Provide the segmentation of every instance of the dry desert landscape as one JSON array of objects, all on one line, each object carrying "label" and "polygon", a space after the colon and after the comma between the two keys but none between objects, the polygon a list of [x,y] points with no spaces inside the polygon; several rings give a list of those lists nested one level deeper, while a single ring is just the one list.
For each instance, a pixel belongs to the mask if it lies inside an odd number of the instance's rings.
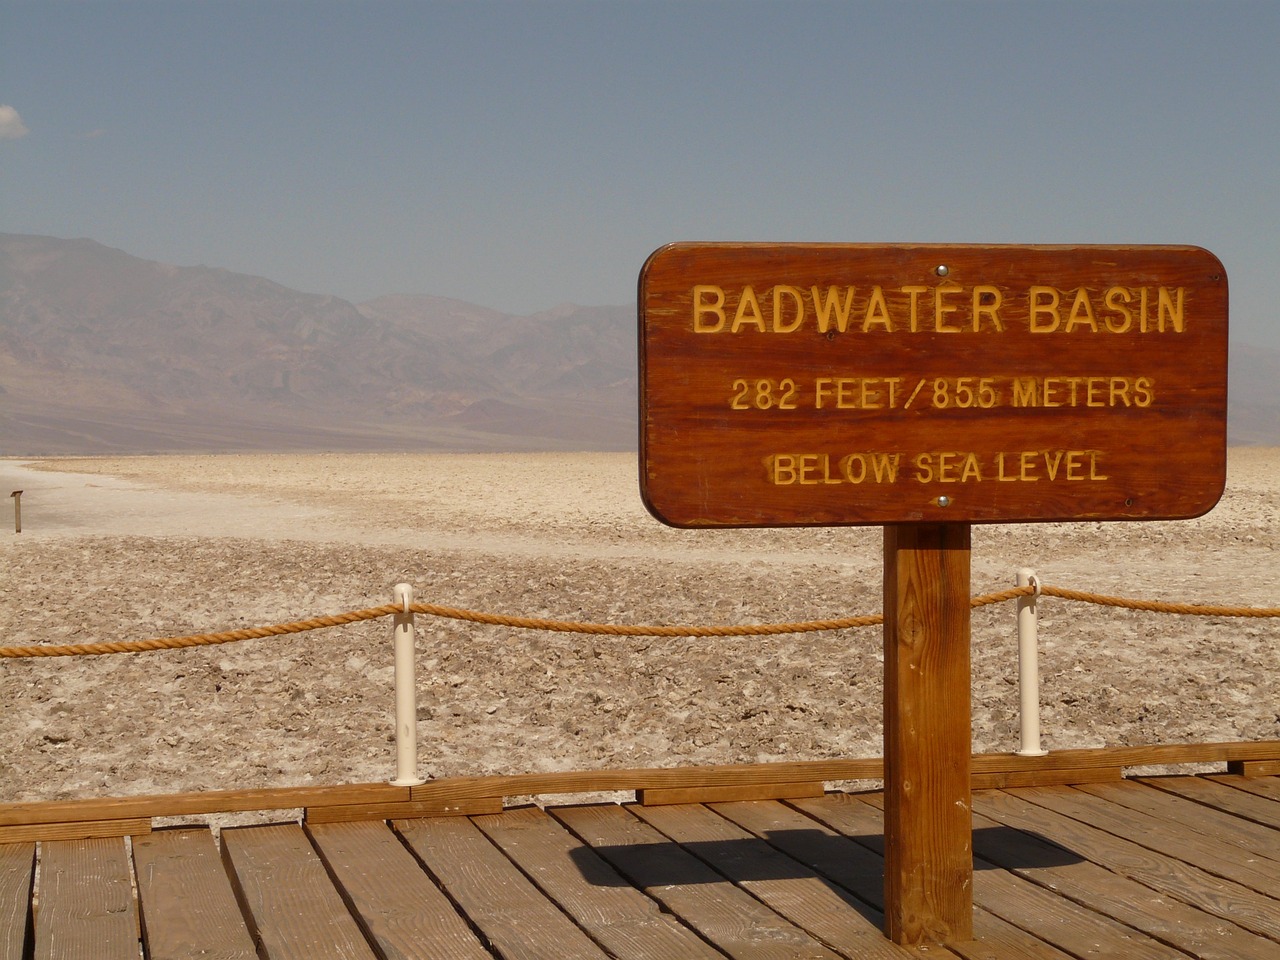
[{"label": "dry desert landscape", "polygon": [[[14,533],[11,499],[0,516],[0,645],[47,644],[182,635],[283,622],[388,603],[395,583],[411,582],[418,600],[490,612],[611,623],[728,624],[794,621],[880,612],[882,531],[878,528],[715,531],[670,530],[646,515],[638,494],[635,454],[364,454],[162,456],[0,462],[2,492],[22,489],[22,533]],[[600,637],[527,631],[418,617],[419,739],[423,777],[880,755],[882,650],[879,628],[758,638],[704,640]],[[8,659],[0,667],[0,698],[6,715],[0,798],[18,800],[385,780],[394,775],[391,623],[390,618],[288,637],[169,652],[77,658]],[[1280,738],[1280,621],[1137,613],[1047,598],[1040,601],[1044,746],[1049,748]],[[1045,584],[1146,599],[1280,607],[1280,448],[1231,449],[1226,495],[1213,512],[1191,521],[977,526],[973,535],[973,593],[1010,587],[1019,566],[1034,567]],[[980,608],[973,615],[973,747],[978,752],[1018,748],[1014,604]]]}]

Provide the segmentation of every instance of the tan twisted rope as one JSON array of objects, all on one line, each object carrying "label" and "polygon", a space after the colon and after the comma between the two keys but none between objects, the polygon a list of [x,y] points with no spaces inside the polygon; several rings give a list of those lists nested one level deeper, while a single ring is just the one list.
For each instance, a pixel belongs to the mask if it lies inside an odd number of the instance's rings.
[{"label": "tan twisted rope", "polygon": [[1220,606],[1140,600],[1103,595],[1057,587],[1041,586],[1041,594],[1068,600],[1143,611],[1173,614],[1241,618],[1271,618],[1280,617],[1280,608],[1256,608],[1232,606]]},{"label": "tan twisted rope", "polygon": [[[759,625],[687,626],[613,625],[492,614],[426,603],[414,603],[408,609],[417,614],[520,629],[636,637],[698,637],[763,636],[859,628],[883,623],[882,613],[834,619]],[[390,616],[402,611],[401,604],[391,604],[282,624],[208,634],[105,643],[0,647],[0,659],[97,655],[146,652],[202,646],[287,635]],[[1182,604],[1128,599],[1041,585],[1040,594],[1063,599],[1152,612],[1223,617],[1280,617],[1280,608],[1252,608]],[[1034,594],[1036,587],[1026,585],[971,598],[970,607],[976,608]]]}]

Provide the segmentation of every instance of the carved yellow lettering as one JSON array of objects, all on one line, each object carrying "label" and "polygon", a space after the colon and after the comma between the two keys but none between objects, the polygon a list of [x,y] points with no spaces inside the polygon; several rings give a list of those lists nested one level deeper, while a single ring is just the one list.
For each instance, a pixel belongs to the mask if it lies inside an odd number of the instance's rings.
[{"label": "carved yellow lettering", "polygon": [[1001,482],[1015,482],[1019,479],[1015,476],[1005,474],[1005,453],[1001,452],[996,455],[997,473],[997,480]]},{"label": "carved yellow lettering", "polygon": [[1113,333],[1123,333],[1128,331],[1132,325],[1133,319],[1132,313],[1127,305],[1132,300],[1132,295],[1128,288],[1121,286],[1112,286],[1104,293],[1104,306],[1119,316],[1107,316],[1104,321],[1107,330]]},{"label": "carved yellow lettering", "polygon": [[1063,457],[1063,451],[1046,451],[1043,455],[1046,475],[1051,482],[1055,480]]},{"label": "carved yellow lettering", "polygon": [[1057,407],[1062,406],[1062,402],[1061,398],[1055,395],[1061,384],[1060,378],[1050,378],[1046,377],[1043,381],[1042,388],[1042,401],[1041,405],[1045,407]]},{"label": "carved yellow lettering", "polygon": [[931,454],[927,453],[919,453],[913,459],[913,463],[916,469],[916,474],[915,479],[921,483],[927,483],[932,482],[933,476],[933,458]]},{"label": "carved yellow lettering", "polygon": [[863,378],[861,382],[860,399],[860,406],[864,409],[880,409],[883,405],[882,401],[883,393],[871,385],[881,382],[874,379]]},{"label": "carved yellow lettering", "polygon": [[[1029,288],[1029,332],[1034,333],[1050,333],[1057,330],[1061,322],[1059,311],[1060,295],[1056,288],[1046,286],[1034,285]],[[1042,320],[1046,316],[1051,319]]]},{"label": "carved yellow lettering", "polygon": [[798,464],[799,485],[816,485],[833,483],[837,484],[841,482],[838,477],[832,477],[829,468],[829,457],[825,454],[801,454],[796,457]]},{"label": "carved yellow lettering", "polygon": [[909,330],[914,333],[918,331],[919,317],[919,306],[918,302],[919,296],[927,291],[927,287],[920,285],[908,285],[900,288],[902,292],[908,294],[909,300]]},{"label": "carved yellow lettering", "polygon": [[1154,388],[1153,381],[1149,378],[1144,376],[1137,378],[1134,382],[1134,405],[1140,408],[1150,407],[1154,399]]},{"label": "carved yellow lettering", "polygon": [[[774,333],[791,333],[799,329],[804,319],[805,314],[802,290],[792,286],[777,285],[773,289],[773,317],[772,328]],[[789,323],[784,320],[785,310],[783,302],[783,297],[788,297],[795,303],[795,316]]]},{"label": "carved yellow lettering", "polygon": [[852,484],[859,484],[867,480],[868,466],[866,457],[861,454],[854,454],[843,457],[840,463],[842,473],[847,481]]},{"label": "carved yellow lettering", "polygon": [[961,287],[957,284],[945,283],[935,288],[934,295],[934,306],[935,310],[934,323],[935,331],[941,333],[959,333],[963,331],[958,327],[949,326],[946,322],[946,316],[957,311],[958,307],[952,303],[946,303],[944,298],[961,291]]},{"label": "carved yellow lettering", "polygon": [[872,453],[868,454],[856,453],[843,457],[839,464],[841,473],[846,481],[852,484],[859,484],[870,480],[876,483],[896,483],[900,454]]},{"label": "carved yellow lettering", "polygon": [[818,324],[819,332],[826,333],[830,328],[833,315],[836,323],[836,329],[842,334],[847,328],[855,290],[853,286],[846,287],[843,302],[840,298],[840,288],[833,286],[828,287],[825,299],[820,295],[820,289],[815,286],[810,288]]},{"label": "carved yellow lettering", "polygon": [[766,332],[766,325],[755,293],[752,287],[748,285],[743,288],[735,316],[731,326],[731,333],[738,333],[741,328],[748,325],[753,326],[761,333]]},{"label": "carved yellow lettering", "polygon": [[1066,452],[1067,466],[1066,479],[1073,482],[1078,481],[1082,481],[1086,479],[1083,472],[1084,468],[1083,458],[1085,455],[1085,451],[1071,450]]},{"label": "carved yellow lettering", "polygon": [[1086,378],[1086,407],[1107,407],[1108,403],[1104,393],[1107,385],[1105,378],[1097,377]]},{"label": "carved yellow lettering", "polygon": [[1012,385],[1012,405],[1016,407],[1033,407],[1039,405],[1039,393],[1036,378],[1014,378]]},{"label": "carved yellow lettering", "polygon": [[1018,478],[1021,481],[1038,481],[1039,477],[1035,475],[1036,466],[1035,451],[1025,451],[1020,454],[1019,462],[1020,464],[1020,470]]},{"label": "carved yellow lettering", "polygon": [[867,332],[871,326],[881,326],[886,332],[893,333],[893,327],[882,288],[878,284],[872,288],[871,294],[868,300],[862,328],[862,332]]},{"label": "carved yellow lettering", "polygon": [[832,386],[833,382],[832,378],[820,377],[815,380],[815,409],[823,409],[825,400],[829,398],[832,391]]},{"label": "carved yellow lettering", "polygon": [[776,485],[791,485],[796,483],[798,479],[795,457],[787,454],[776,454],[768,459],[769,463],[771,482]]},{"label": "carved yellow lettering", "polygon": [[972,330],[979,333],[983,317],[989,322],[997,332],[1002,332],[1004,328],[999,313],[1003,298],[1000,288],[992,285],[979,285],[974,287],[972,298]]},{"label": "carved yellow lettering", "polygon": [[961,454],[951,452],[939,452],[938,457],[938,482],[952,483],[959,481],[957,461]]},{"label": "carved yellow lettering", "polygon": [[1165,323],[1167,318],[1174,332],[1182,333],[1185,329],[1184,298],[1184,288],[1179,287],[1171,294],[1168,288],[1160,287],[1157,296],[1157,328],[1161,333],[1165,332]]},{"label": "carved yellow lettering", "polygon": [[1093,333],[1097,333],[1098,329],[1093,307],[1088,297],[1086,288],[1082,286],[1078,290],[1070,310],[1065,330],[1069,333],[1073,331],[1076,326],[1087,325]]},{"label": "carved yellow lettering", "polygon": [[1098,459],[1099,455],[1098,451],[1089,451],[1090,465],[1089,479],[1092,481],[1104,481],[1109,479],[1109,477],[1098,472]]},{"label": "carved yellow lettering", "polygon": [[[693,329],[695,333],[716,333],[722,330],[726,322],[724,309],[725,295],[721,287],[714,285],[694,285],[693,290]],[[714,323],[703,319],[708,315],[714,317]],[[711,296],[711,302],[706,302],[707,295]]]},{"label": "carved yellow lettering", "polygon": [[1126,407],[1130,406],[1131,402],[1129,394],[1130,386],[1128,378],[1118,377],[1114,377],[1110,379],[1109,396],[1109,405],[1113,407],[1121,404]]}]

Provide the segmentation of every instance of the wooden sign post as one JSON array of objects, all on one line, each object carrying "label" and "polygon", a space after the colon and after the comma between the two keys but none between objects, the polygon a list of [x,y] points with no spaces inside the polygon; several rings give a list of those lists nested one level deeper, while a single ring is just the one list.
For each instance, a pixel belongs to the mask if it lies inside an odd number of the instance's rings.
[{"label": "wooden sign post", "polygon": [[1227,277],[1218,259],[1201,248],[1180,246],[1035,246],[680,243],[661,248],[648,259],[640,275],[641,495],[655,517],[677,527],[884,525],[886,844],[886,928],[898,943],[951,942],[971,938],[969,572],[971,523],[1190,518],[1212,509],[1225,484],[1226,433]]}]

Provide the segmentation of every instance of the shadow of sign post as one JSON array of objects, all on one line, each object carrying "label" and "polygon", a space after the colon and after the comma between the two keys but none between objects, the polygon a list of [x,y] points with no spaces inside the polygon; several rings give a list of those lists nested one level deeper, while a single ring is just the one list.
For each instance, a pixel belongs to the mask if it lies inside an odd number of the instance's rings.
[{"label": "shadow of sign post", "polygon": [[885,930],[899,944],[958,942],[972,938],[972,842],[970,800],[970,549],[972,523],[1183,519],[1199,516],[1216,505],[1225,484],[1226,440],[1227,276],[1219,260],[1206,250],[1189,246],[1080,246],[674,243],[653,252],[640,273],[640,491],[647,508],[661,522],[684,528],[882,525],[884,530]]}]

